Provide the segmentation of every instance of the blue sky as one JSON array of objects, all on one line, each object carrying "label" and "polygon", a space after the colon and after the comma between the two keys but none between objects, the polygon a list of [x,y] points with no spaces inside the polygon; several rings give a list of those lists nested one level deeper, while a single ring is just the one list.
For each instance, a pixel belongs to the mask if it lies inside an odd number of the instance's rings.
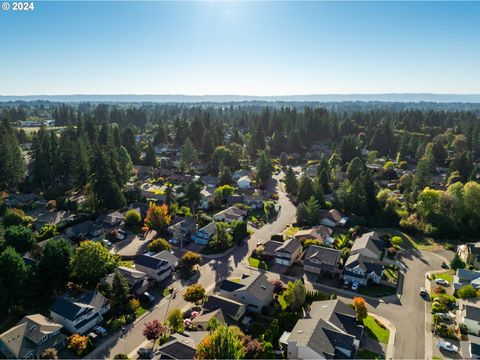
[{"label": "blue sky", "polygon": [[209,1],[203,2],[47,1],[37,0],[33,12],[0,11],[0,95],[53,94],[225,94],[268,95],[346,93],[423,92],[448,93],[480,93],[480,2],[231,2]]}]

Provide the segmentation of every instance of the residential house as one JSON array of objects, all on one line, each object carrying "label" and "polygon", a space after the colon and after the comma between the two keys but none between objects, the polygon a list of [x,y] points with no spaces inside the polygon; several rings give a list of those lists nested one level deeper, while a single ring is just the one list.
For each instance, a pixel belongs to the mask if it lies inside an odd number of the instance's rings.
[{"label": "residential house", "polygon": [[251,195],[244,195],[243,198],[243,203],[248,206],[252,207],[254,209],[259,209],[263,208],[263,203],[265,199],[266,198],[262,195],[258,194],[255,194]]},{"label": "residential house", "polygon": [[171,335],[170,338],[155,351],[159,356],[155,355],[154,359],[159,359],[182,360],[186,359],[189,360],[193,360],[196,355],[196,348],[209,332],[205,331],[193,331],[180,334],[176,333]]},{"label": "residential house", "polygon": [[310,310],[306,318],[298,320],[291,333],[281,337],[286,340],[287,350],[286,358],[290,359],[331,359],[335,358],[346,359],[354,359],[365,329],[357,323],[356,318],[355,310],[340,300],[329,300],[327,301],[317,301],[312,303]]},{"label": "residential house", "polygon": [[234,194],[233,195],[229,195],[227,198],[227,206],[232,206],[238,204],[244,204],[244,195]]},{"label": "residential house", "polygon": [[350,251],[350,255],[361,254],[367,258],[376,259],[381,259],[384,253],[385,247],[385,243],[380,237],[378,233],[372,231],[364,234],[356,239],[355,240]]},{"label": "residential house", "polygon": [[62,325],[49,320],[41,314],[32,314],[24,317],[19,323],[8,330],[0,334],[0,350],[7,358],[20,359],[38,359],[44,350],[48,348],[54,348],[59,349],[63,347],[67,336],[60,333]]},{"label": "residential house", "polygon": [[476,304],[468,302],[461,302],[460,307],[458,311],[458,323],[465,325],[467,329],[468,333],[473,334],[478,336],[480,333],[480,308],[479,304]]},{"label": "residential house", "polygon": [[213,190],[212,192],[209,188],[205,188],[200,192],[201,198],[199,205],[199,208],[204,209],[204,210],[209,208],[211,204],[213,197]]},{"label": "residential house", "polygon": [[201,182],[205,184],[208,189],[215,189],[220,180],[219,177],[211,176],[201,176],[200,179]]},{"label": "residential house", "polygon": [[168,228],[168,232],[172,235],[170,242],[174,244],[180,244],[180,246],[190,241],[190,236],[195,232],[196,228],[196,221],[195,217],[175,217],[171,223]]},{"label": "residential house", "polygon": [[236,170],[232,175],[232,178],[236,181],[245,176],[247,176],[251,174],[251,171],[246,169]]},{"label": "residential house", "polygon": [[211,222],[205,226],[195,232],[191,237],[194,242],[201,245],[206,245],[210,240],[212,238],[216,231],[216,224],[215,222]]},{"label": "residential house", "polygon": [[82,334],[86,333],[96,325],[103,321],[103,315],[110,310],[110,305],[106,298],[97,290],[84,293],[77,298],[73,298],[64,296],[57,299],[50,309],[50,317],[56,322],[61,324],[71,333],[78,333]]},{"label": "residential house", "polygon": [[294,236],[297,240],[301,241],[309,239],[313,239],[318,240],[322,243],[326,245],[331,245],[336,241],[331,235],[333,230],[323,225],[319,225],[309,229],[301,230],[297,231]]},{"label": "residential house", "polygon": [[156,258],[163,260],[169,263],[170,267],[171,267],[172,271],[174,271],[178,264],[179,260],[180,259],[171,252],[171,251],[164,250],[155,255]]},{"label": "residential house", "polygon": [[298,259],[301,253],[302,249],[302,245],[294,237],[284,242],[282,242],[271,240],[267,241],[264,245],[264,256],[268,256],[273,258],[275,263],[280,265],[289,266],[293,264],[294,260]]},{"label": "residential house", "polygon": [[157,282],[161,282],[168,278],[172,275],[173,268],[173,264],[165,258],[164,252],[153,255],[148,253],[138,256],[135,261],[135,268],[147,274],[147,276]]},{"label": "residential house", "polygon": [[196,317],[191,321],[191,325],[196,327],[199,330],[207,330],[208,325],[209,321],[213,318],[215,318],[221,323],[225,323],[225,321],[222,310],[218,309],[210,312],[205,312],[200,315]]},{"label": "residential house", "polygon": [[151,166],[135,165],[133,167],[133,173],[139,178],[137,179],[145,180],[149,178],[152,170]]},{"label": "residential house", "polygon": [[304,271],[316,274],[320,274],[324,272],[334,274],[338,273],[339,265],[342,253],[340,250],[333,249],[315,245],[310,245],[306,250],[304,258]]},{"label": "residential house", "polygon": [[480,289],[480,271],[475,271],[464,269],[457,269],[456,273],[453,278],[453,285],[455,290],[457,290],[464,286],[468,285],[472,285],[475,289]]},{"label": "residential house", "polygon": [[12,194],[12,193],[8,195],[8,196],[4,201],[4,205],[7,207],[19,208],[23,208],[31,205],[38,199],[37,195],[33,193],[25,194]]},{"label": "residential house", "polygon": [[457,248],[457,253],[461,260],[468,265],[472,265],[476,269],[480,269],[480,241],[475,243],[470,243],[459,245]]},{"label": "residential house", "polygon": [[247,211],[243,209],[241,209],[235,206],[232,206],[228,208],[217,213],[213,215],[214,220],[219,221],[224,221],[229,223],[233,221],[245,221],[246,219]]},{"label": "residential house", "polygon": [[87,221],[83,222],[70,227],[65,230],[65,234],[69,239],[74,240],[83,240],[87,239],[91,240],[99,238],[103,236],[102,228],[99,228],[97,224],[90,220]]},{"label": "residential house", "polygon": [[273,299],[274,286],[263,273],[252,271],[252,273],[242,275],[240,279],[227,279],[222,281],[219,290],[221,295],[240,302],[246,305],[248,310],[255,312],[260,313],[263,307],[269,306]]},{"label": "residential house", "polygon": [[[148,290],[149,286],[147,274],[143,272],[133,268],[122,266],[117,267],[117,269],[125,278],[128,283],[131,290],[132,294],[138,296],[142,294]],[[102,279],[101,283],[110,285],[113,283],[114,273],[111,273]]]},{"label": "residential house", "polygon": [[224,316],[228,316],[235,321],[239,321],[246,312],[246,307],[243,303],[224,297],[217,295],[209,295],[206,302],[203,305],[203,309],[209,311],[221,310]]},{"label": "residential house", "polygon": [[63,210],[59,211],[52,211],[44,206],[40,207],[26,213],[26,215],[30,216],[34,219],[33,226],[34,230],[39,230],[45,225],[60,225],[76,217],[68,212]]},{"label": "residential house", "polygon": [[101,215],[97,220],[97,222],[101,227],[105,229],[105,231],[110,231],[116,228],[124,225],[125,218],[124,214],[123,214],[118,211],[115,211],[108,214]]},{"label": "residential house", "polygon": [[[475,360],[480,359],[480,341],[478,340],[475,342],[470,340],[468,346],[468,353],[464,358],[472,359]],[[469,338],[472,338],[474,336],[469,336]]]},{"label": "residential house", "polygon": [[384,268],[384,264],[380,261],[369,258],[360,253],[358,253],[349,256],[344,265],[343,273],[343,277],[345,281],[352,282],[356,282],[362,285],[368,285],[369,280],[376,284],[380,284],[383,274]]},{"label": "residential house", "polygon": [[142,196],[151,201],[162,203],[166,201],[166,194],[165,192],[166,188],[165,186],[161,186],[154,184],[148,183],[144,183],[141,187]]},{"label": "residential house", "polygon": [[347,217],[343,216],[342,215],[339,211],[335,209],[332,209],[325,212],[322,212],[320,216],[320,224],[333,228],[338,227],[343,227],[347,223],[348,219]]},{"label": "residential house", "polygon": [[237,187],[243,189],[247,189],[252,187],[252,181],[249,176],[243,176],[237,180]]}]

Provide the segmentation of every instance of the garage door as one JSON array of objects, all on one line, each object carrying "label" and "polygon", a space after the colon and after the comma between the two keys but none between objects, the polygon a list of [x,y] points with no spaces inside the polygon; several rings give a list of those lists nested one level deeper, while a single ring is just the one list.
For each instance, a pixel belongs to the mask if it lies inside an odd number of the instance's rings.
[{"label": "garage door", "polygon": [[288,266],[289,264],[288,260],[279,258],[277,258],[275,259],[277,264]]}]

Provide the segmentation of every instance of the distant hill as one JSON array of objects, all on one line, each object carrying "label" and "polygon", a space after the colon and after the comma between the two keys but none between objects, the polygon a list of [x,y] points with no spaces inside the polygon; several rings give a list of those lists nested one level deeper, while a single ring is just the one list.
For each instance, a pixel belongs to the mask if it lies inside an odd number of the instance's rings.
[{"label": "distant hill", "polygon": [[137,95],[133,94],[117,95],[80,95],[40,95],[18,96],[0,96],[0,102],[15,101],[31,101],[40,100],[56,102],[146,102],[169,103],[219,103],[242,102],[254,101],[259,102],[317,102],[328,103],[337,102],[400,102],[417,103],[421,102],[442,103],[480,103],[480,94],[444,94],[422,93],[389,93],[385,94],[325,94],[273,96],[223,95],[205,95],[201,96],[189,95]]}]

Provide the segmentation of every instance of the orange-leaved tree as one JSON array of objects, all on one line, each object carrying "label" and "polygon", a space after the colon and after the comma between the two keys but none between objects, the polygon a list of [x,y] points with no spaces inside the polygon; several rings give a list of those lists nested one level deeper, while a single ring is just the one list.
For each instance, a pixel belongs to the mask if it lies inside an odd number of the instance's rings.
[{"label": "orange-leaved tree", "polygon": [[364,299],[361,297],[354,297],[353,301],[354,309],[355,307],[357,321],[363,321],[368,315],[368,313]]},{"label": "orange-leaved tree", "polygon": [[144,227],[148,230],[164,231],[171,222],[171,216],[168,210],[168,206],[164,204],[162,205],[157,205],[153,203],[150,203],[144,222]]}]

